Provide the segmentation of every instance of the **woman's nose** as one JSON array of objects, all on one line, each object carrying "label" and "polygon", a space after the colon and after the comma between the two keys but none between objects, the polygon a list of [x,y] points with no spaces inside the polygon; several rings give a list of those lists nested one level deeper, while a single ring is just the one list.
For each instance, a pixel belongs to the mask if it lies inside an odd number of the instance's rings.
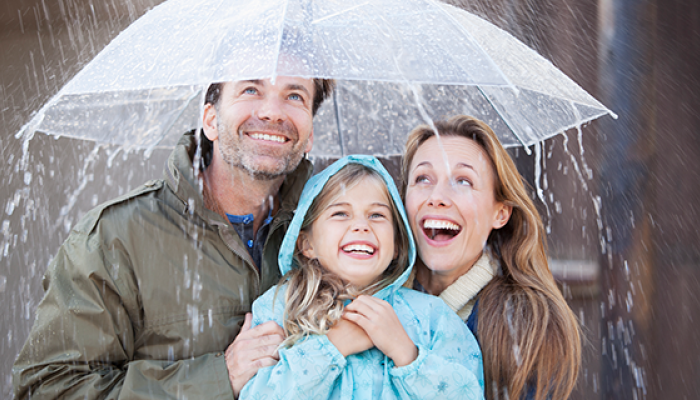
[{"label": "woman's nose", "polygon": [[443,185],[435,185],[429,196],[427,201],[428,205],[435,207],[448,207],[451,203],[449,196],[447,193],[447,188]]}]

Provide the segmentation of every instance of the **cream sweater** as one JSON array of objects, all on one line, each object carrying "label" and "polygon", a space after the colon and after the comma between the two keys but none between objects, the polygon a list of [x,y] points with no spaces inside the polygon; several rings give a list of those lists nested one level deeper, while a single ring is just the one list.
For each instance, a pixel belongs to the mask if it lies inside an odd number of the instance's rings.
[{"label": "cream sweater", "polygon": [[[457,279],[454,283],[449,286],[438,296],[454,311],[464,320],[468,318],[476,301],[476,296],[491,280],[495,275],[496,267],[487,252],[485,251],[469,271]],[[415,268],[412,274],[404,285],[412,289],[415,277]]]}]

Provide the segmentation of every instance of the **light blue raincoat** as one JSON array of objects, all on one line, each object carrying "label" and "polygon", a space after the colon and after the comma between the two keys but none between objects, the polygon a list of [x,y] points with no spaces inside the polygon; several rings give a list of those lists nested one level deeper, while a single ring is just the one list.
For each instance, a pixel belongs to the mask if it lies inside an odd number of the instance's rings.
[{"label": "light blue raincoat", "polygon": [[[375,348],[356,354],[344,357],[325,335],[313,335],[287,348],[279,350],[280,361],[274,366],[263,368],[246,384],[241,393],[241,399],[433,399],[483,399],[483,374],[481,352],[475,339],[463,321],[438,298],[401,287],[409,275],[416,256],[415,242],[410,237],[409,265],[399,279],[374,295],[392,305],[406,332],[418,348],[419,354],[416,360],[406,366],[395,367],[392,360]],[[409,232],[410,228],[400,197],[391,177],[375,157],[355,155],[343,158],[309,180],[304,189],[297,209],[280,248],[279,265],[283,274],[295,267],[292,256],[304,217],[313,201],[330,177],[348,163],[358,163],[368,166],[381,174]],[[253,303],[253,326],[272,320],[283,325],[284,297],[285,286],[281,287],[275,299],[275,287],[270,289]]]}]

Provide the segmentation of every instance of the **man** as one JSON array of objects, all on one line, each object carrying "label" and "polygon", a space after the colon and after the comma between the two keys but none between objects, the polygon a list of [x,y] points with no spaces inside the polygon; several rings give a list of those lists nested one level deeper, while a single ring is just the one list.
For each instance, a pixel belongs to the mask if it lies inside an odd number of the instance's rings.
[{"label": "man", "polygon": [[203,138],[191,132],[183,136],[167,162],[164,179],[152,181],[130,193],[93,209],[76,225],[48,269],[43,283],[46,294],[37,310],[35,324],[13,367],[15,398],[184,398],[233,399],[257,369],[276,363],[276,348],[285,333],[274,323],[250,329],[250,308],[253,300],[278,281],[277,251],[302,189],[313,168],[302,155],[311,150],[313,139],[313,115],[332,89],[331,81],[278,77],[273,84],[269,79],[212,84],[208,91],[203,118]]}]

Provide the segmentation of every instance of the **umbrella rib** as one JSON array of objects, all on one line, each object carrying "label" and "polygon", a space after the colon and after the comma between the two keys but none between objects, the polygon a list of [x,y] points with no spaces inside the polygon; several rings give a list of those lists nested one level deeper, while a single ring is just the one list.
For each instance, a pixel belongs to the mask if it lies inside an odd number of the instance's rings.
[{"label": "umbrella rib", "polygon": [[195,91],[187,100],[187,101],[180,111],[175,117],[171,119],[171,121],[167,127],[163,129],[160,139],[149,147],[152,149],[154,148],[166,137],[170,130],[185,112],[192,100],[198,97],[202,92],[206,92],[205,88],[201,88]]},{"label": "umbrella rib", "polygon": [[[524,86],[516,86],[515,87],[517,91],[525,90],[534,93],[538,93],[553,99],[557,99],[574,103],[574,104],[587,106],[593,108],[605,111],[601,115],[609,114],[615,119],[617,119],[617,114],[611,110],[592,96],[590,96],[594,103],[585,102],[580,99],[574,99],[556,94],[546,91],[534,89]],[[483,85],[474,85],[480,88],[478,89],[481,91],[480,87],[501,87],[498,85],[489,85],[485,84]],[[581,90],[588,94],[585,90],[581,88]],[[577,85],[574,81],[570,81],[574,84]]]},{"label": "umbrella rib", "polygon": [[[574,81],[570,80],[571,83],[576,86],[582,91],[589,96],[592,102],[588,102],[581,99],[572,99],[571,97],[567,97],[547,91],[536,89],[523,85],[515,85],[518,91],[525,90],[534,93],[538,93],[551,98],[560,100],[573,102],[576,104],[584,105],[593,108],[604,110],[609,114],[615,118],[618,116],[615,113],[599,101],[594,97],[589,94]],[[497,87],[500,85],[485,85],[480,86],[489,87]]]},{"label": "umbrella rib", "polygon": [[288,10],[289,0],[285,0],[284,8],[282,12],[282,16],[281,21],[276,50],[273,66],[273,70],[271,76],[271,81],[274,85],[276,79],[279,59],[284,31],[286,18]]},{"label": "umbrella rib", "polygon": [[[461,30],[465,36],[471,39],[473,43],[477,44],[483,50],[483,49],[467,30],[454,17],[442,7],[436,4],[436,0],[424,0],[429,4],[430,4],[442,14],[457,27],[457,29]],[[483,53],[496,68],[499,72],[502,77],[508,85],[512,87],[516,87],[511,81],[501,70],[497,65],[491,56],[485,51],[482,51]],[[457,8],[457,7],[446,4],[448,6]]]},{"label": "umbrella rib", "polygon": [[353,10],[367,5],[370,2],[365,2],[363,3],[349,8],[330,15],[324,17],[313,21],[312,24],[316,24],[326,20],[329,19],[334,18],[338,16],[346,13]]},{"label": "umbrella rib", "polygon": [[529,154],[528,146],[522,138],[511,125],[509,121],[507,120],[505,116],[496,106],[491,100],[487,94],[482,90],[481,86],[477,85],[476,86],[478,90],[486,100],[498,114],[502,119],[508,128],[523,146]]},{"label": "umbrella rib", "polygon": [[337,99],[337,92],[339,89],[339,87],[332,91],[336,118],[336,123],[338,131],[339,141],[341,156],[345,156],[344,141],[341,121],[340,108]]}]

